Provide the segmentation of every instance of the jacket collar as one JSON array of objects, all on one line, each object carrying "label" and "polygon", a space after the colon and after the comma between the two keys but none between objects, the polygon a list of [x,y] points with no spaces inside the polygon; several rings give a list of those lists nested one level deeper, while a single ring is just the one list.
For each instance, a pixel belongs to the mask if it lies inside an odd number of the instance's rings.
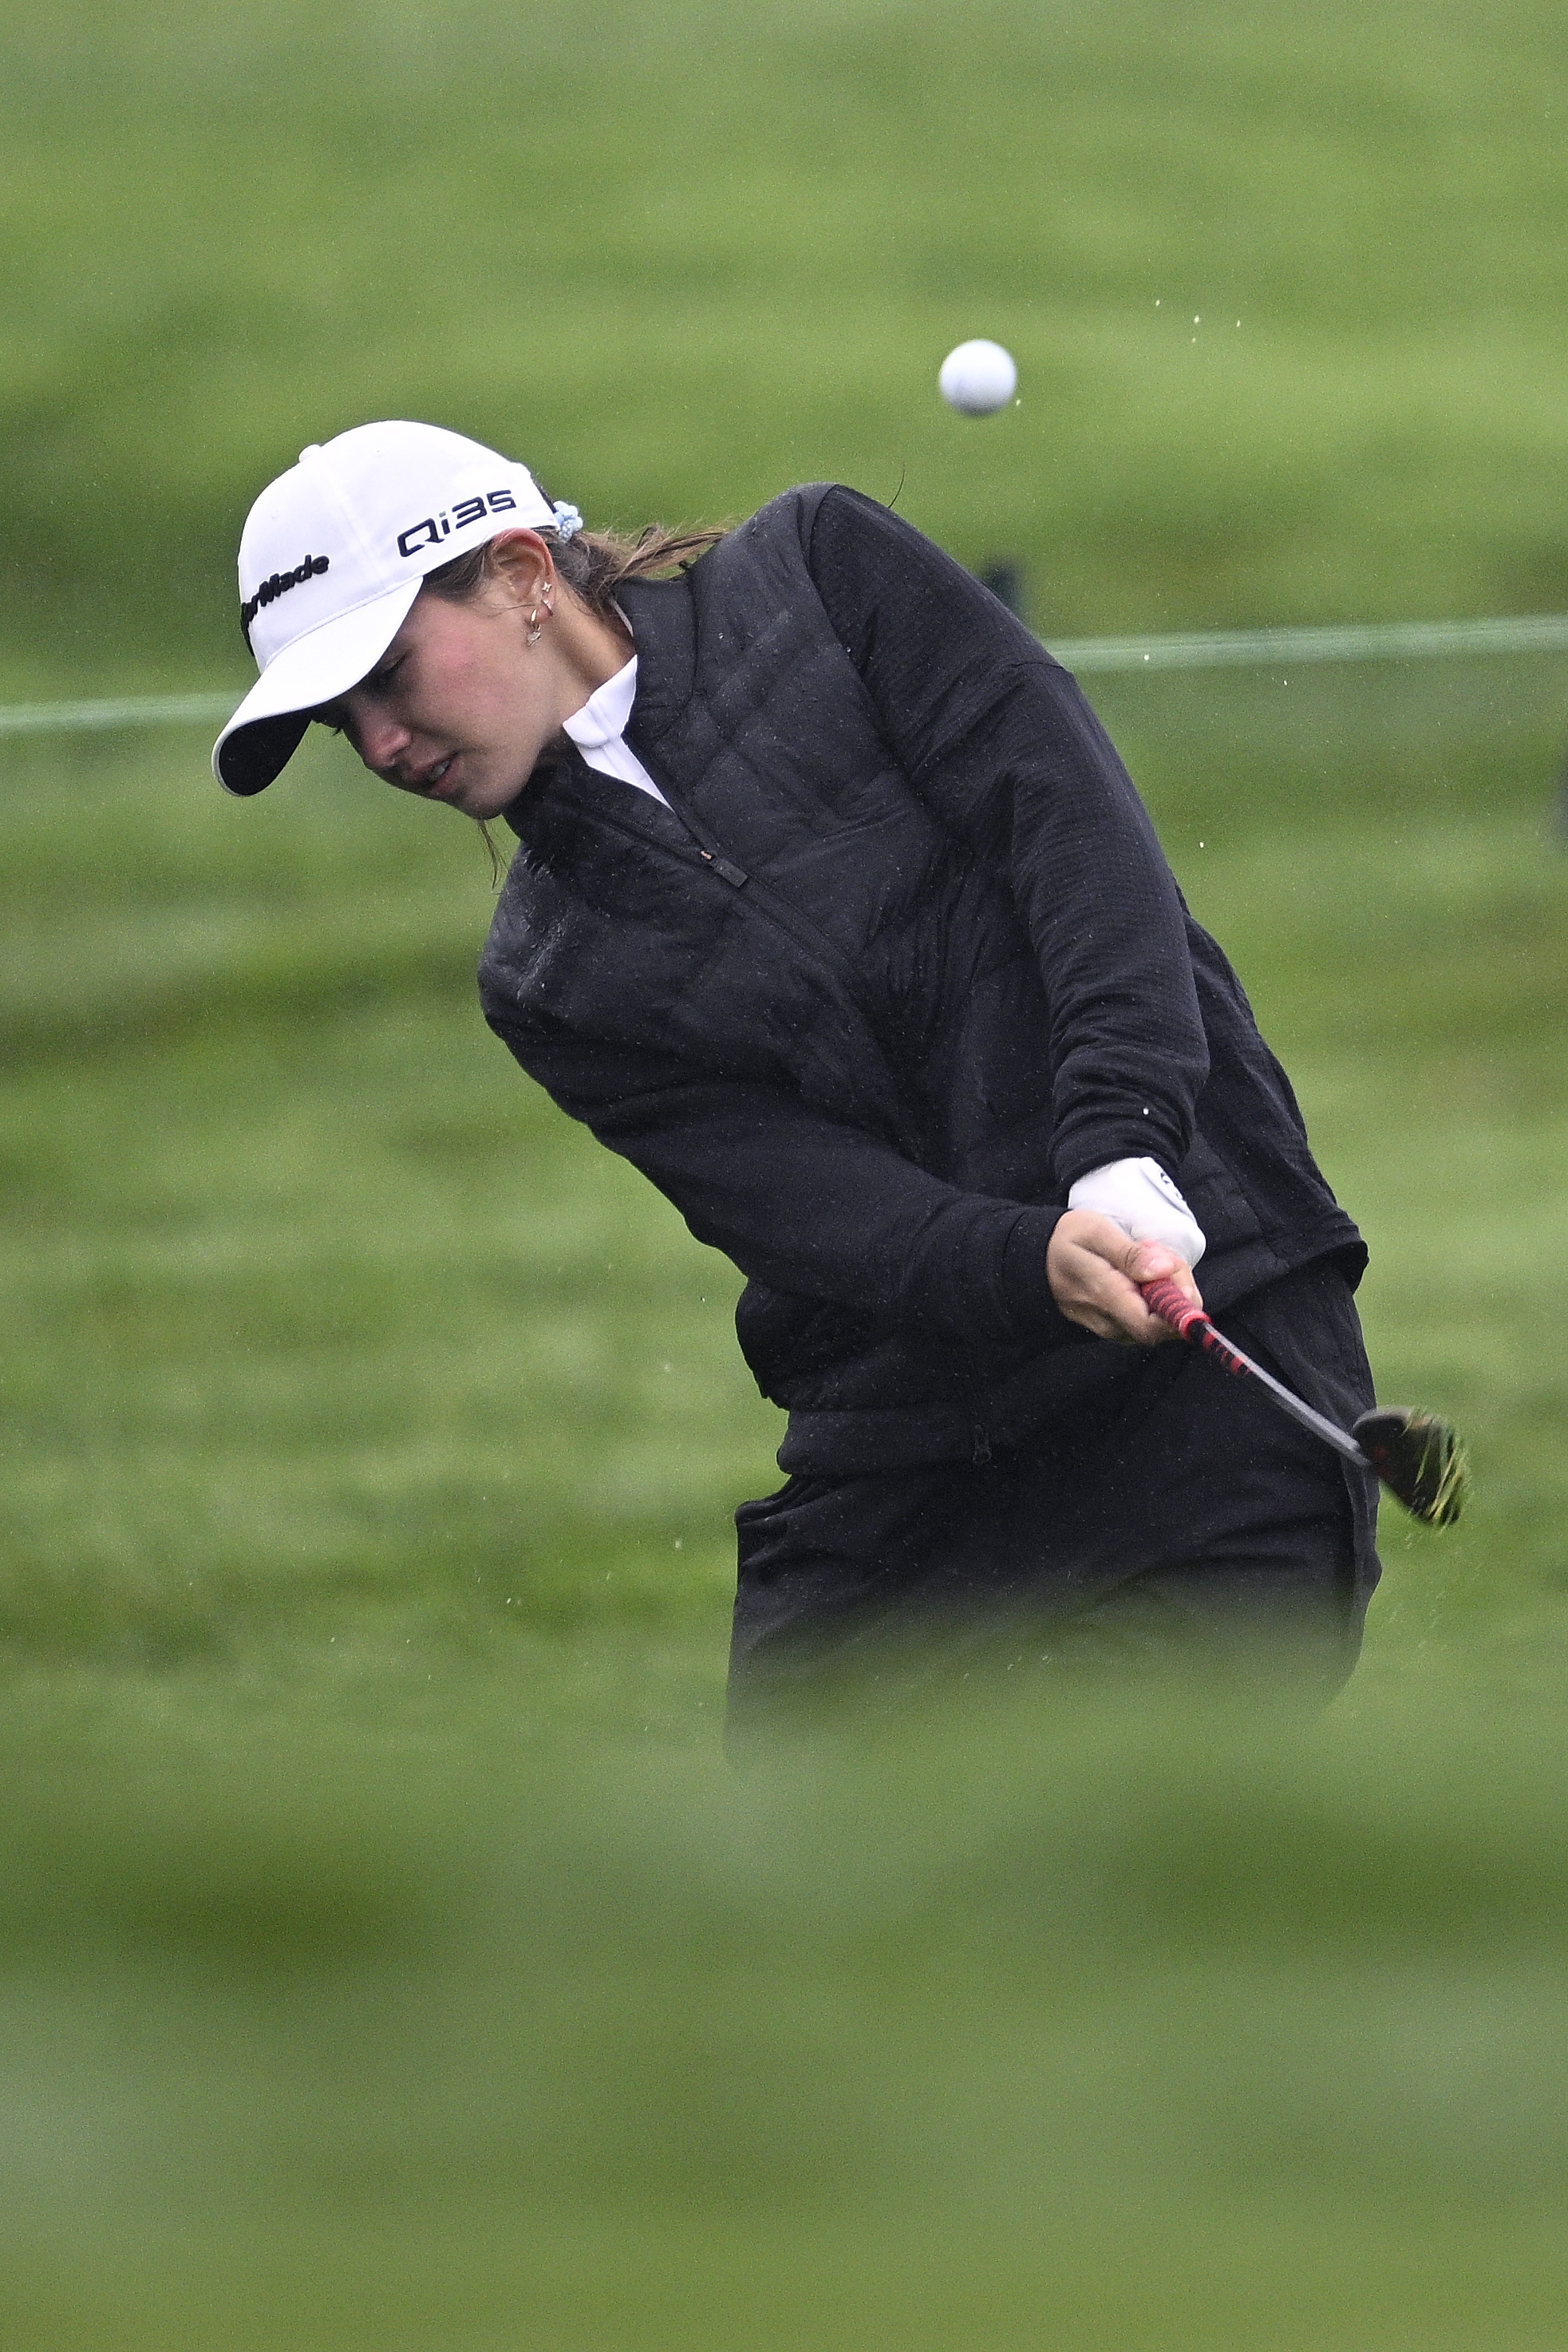
[{"label": "jacket collar", "polygon": [[638,662],[636,696],[626,729],[626,740],[640,752],[643,744],[656,742],[691,698],[695,671],[695,635],[693,589],[685,573],[669,580],[640,580],[624,583],[616,590],[616,597],[632,628]]},{"label": "jacket collar", "polygon": [[[693,591],[685,573],[669,580],[640,580],[622,583],[615,596],[632,628],[638,664],[635,698],[625,730],[625,739],[641,758],[650,752],[689,702],[695,679],[695,637]],[[561,775],[591,776],[570,739],[548,765]],[[500,815],[513,832],[521,836],[527,787]],[[647,797],[632,792],[632,801]]]}]

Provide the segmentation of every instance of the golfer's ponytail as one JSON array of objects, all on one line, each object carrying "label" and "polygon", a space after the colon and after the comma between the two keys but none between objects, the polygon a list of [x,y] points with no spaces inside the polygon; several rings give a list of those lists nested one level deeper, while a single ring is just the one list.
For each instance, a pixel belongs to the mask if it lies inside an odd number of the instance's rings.
[{"label": "golfer's ponytail", "polygon": [[[585,605],[603,618],[611,615],[616,591],[624,582],[673,572],[703,553],[725,535],[721,529],[696,529],[673,532],[651,524],[635,541],[614,533],[580,530],[563,540],[553,528],[542,528],[538,534],[549,547],[559,578]],[[423,588],[450,601],[462,602],[476,593],[491,572],[488,542],[425,574]]]}]

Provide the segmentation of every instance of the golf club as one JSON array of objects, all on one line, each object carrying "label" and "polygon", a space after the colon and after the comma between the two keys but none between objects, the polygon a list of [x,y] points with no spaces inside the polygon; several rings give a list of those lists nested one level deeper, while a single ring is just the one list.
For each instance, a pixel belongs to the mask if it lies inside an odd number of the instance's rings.
[{"label": "golf club", "polygon": [[1359,1416],[1349,1433],[1315,1410],[1222,1335],[1205,1314],[1167,1277],[1140,1286],[1145,1304],[1186,1342],[1199,1348],[1228,1373],[1255,1380],[1283,1412],[1356,1465],[1372,1470],[1411,1515],[1427,1526],[1446,1527],[1458,1519],[1468,1488],[1468,1461],[1465,1447],[1449,1423],[1431,1413],[1399,1408],[1376,1408]]}]

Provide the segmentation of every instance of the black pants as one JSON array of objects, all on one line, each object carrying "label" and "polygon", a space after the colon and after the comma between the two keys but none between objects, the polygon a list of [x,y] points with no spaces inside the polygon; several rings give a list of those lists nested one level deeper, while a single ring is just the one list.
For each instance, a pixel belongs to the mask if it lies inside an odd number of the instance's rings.
[{"label": "black pants", "polygon": [[[731,1730],[793,1713],[831,1690],[883,1705],[1001,1650],[1049,1665],[1197,1653],[1225,1663],[1288,1654],[1324,1688],[1336,1688],[1354,1665],[1366,1602],[1376,1580],[1375,1483],[1281,1414],[1255,1384],[1226,1374],[1201,1354],[1174,1343],[1146,1354],[1116,1351],[1103,1391],[1023,1444],[981,1464],[949,1462],[850,1478],[792,1477],[779,1492],[738,1510],[739,1569],[730,1665]],[[1304,1269],[1237,1304],[1219,1320],[1230,1337],[1343,1426],[1375,1401],[1353,1298],[1339,1269],[1326,1262]]]}]

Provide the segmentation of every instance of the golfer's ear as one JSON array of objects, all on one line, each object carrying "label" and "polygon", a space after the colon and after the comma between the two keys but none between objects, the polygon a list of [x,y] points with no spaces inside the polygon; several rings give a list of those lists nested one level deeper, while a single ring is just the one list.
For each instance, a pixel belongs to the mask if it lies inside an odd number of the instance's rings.
[{"label": "golfer's ear", "polygon": [[536,604],[554,574],[550,555],[542,538],[532,530],[517,529],[502,532],[488,542],[489,570],[492,580],[516,603],[529,605]]}]

